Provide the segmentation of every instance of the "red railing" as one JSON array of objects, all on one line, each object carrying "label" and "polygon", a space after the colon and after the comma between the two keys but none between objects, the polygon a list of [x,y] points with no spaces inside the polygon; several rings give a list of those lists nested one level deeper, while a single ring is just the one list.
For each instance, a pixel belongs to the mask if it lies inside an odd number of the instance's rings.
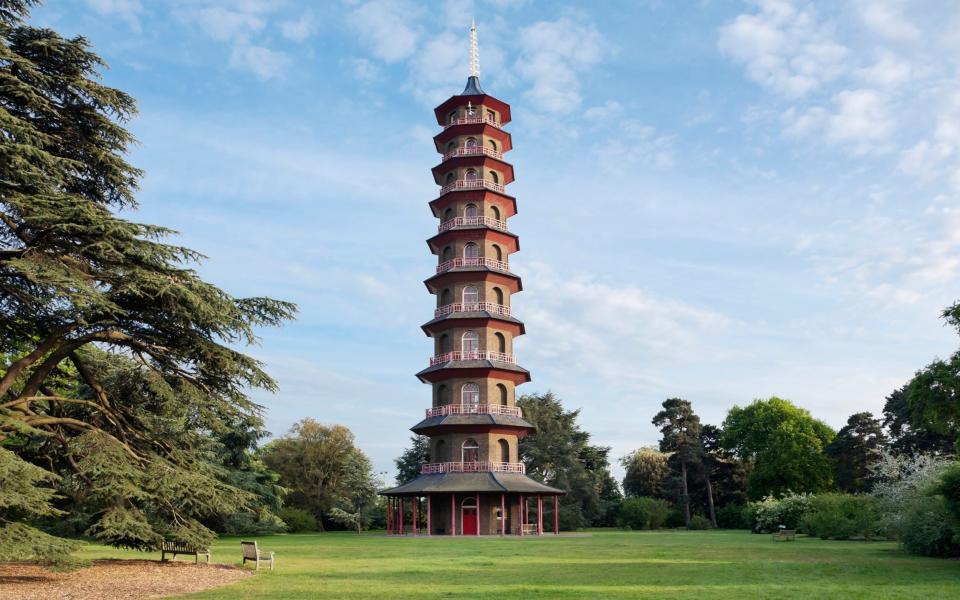
[{"label": "red railing", "polygon": [[440,195],[456,190],[489,189],[500,193],[504,193],[505,189],[503,184],[498,183],[482,179],[464,179],[462,180],[456,180],[443,186],[440,191]]},{"label": "red railing", "polygon": [[498,128],[500,128],[500,123],[495,119],[491,117],[477,116],[471,117],[463,117],[452,120],[445,124],[444,129],[457,125],[470,124],[488,124]]},{"label": "red railing", "polygon": [[491,352],[471,351],[473,352],[452,351],[433,356],[430,360],[430,366],[433,366],[449,362],[456,361],[485,360],[515,364],[516,362],[513,355],[499,352]]},{"label": "red railing", "polygon": [[488,267],[500,271],[509,272],[509,263],[490,258],[478,257],[473,258],[457,258],[446,261],[437,266],[436,273],[442,273],[454,268],[465,267]]},{"label": "red railing", "polygon": [[485,226],[503,231],[507,231],[507,222],[490,217],[482,216],[476,216],[474,217],[458,217],[442,222],[438,227],[438,232],[441,233],[450,229],[462,227],[474,227]]},{"label": "red railing", "polygon": [[442,406],[426,409],[426,418],[451,415],[464,415],[487,414],[513,416],[522,418],[522,412],[520,408],[495,404],[449,404]]},{"label": "red railing", "polygon": [[500,151],[484,146],[476,145],[474,146],[467,146],[454,148],[445,153],[443,157],[443,161],[453,158],[463,156],[469,156],[486,155],[501,160],[503,159],[503,155]]},{"label": "red railing", "polygon": [[460,472],[492,472],[525,473],[525,465],[521,463],[487,462],[446,462],[442,463],[427,463],[422,465],[421,470],[421,474],[430,474]]},{"label": "red railing", "polygon": [[477,302],[473,303],[454,303],[443,306],[435,310],[435,319],[452,313],[467,312],[487,312],[507,316],[511,315],[510,307],[504,305],[486,302]]}]

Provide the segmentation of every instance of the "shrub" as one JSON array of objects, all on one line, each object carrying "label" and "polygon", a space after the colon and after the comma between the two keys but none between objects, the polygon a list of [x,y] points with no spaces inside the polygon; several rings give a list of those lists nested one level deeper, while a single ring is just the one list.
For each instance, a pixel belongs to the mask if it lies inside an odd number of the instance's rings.
[{"label": "shrub", "polygon": [[907,552],[920,555],[939,557],[960,557],[960,530],[952,526],[947,504],[941,496],[928,495],[914,499],[903,511],[900,530],[900,541]]},{"label": "shrub", "polygon": [[728,529],[751,529],[750,509],[747,505],[741,504],[728,504],[721,507],[717,510],[717,522],[719,528]]},{"label": "shrub", "polygon": [[800,529],[802,518],[811,508],[811,494],[791,494],[779,499],[769,496],[762,501],[751,504],[751,527],[754,532],[761,533],[769,533],[777,530],[782,526],[788,529]]},{"label": "shrub", "polygon": [[301,508],[291,507],[285,507],[280,510],[280,518],[286,523],[288,531],[292,533],[310,531],[316,531],[318,528],[317,518],[308,511]]},{"label": "shrub", "polygon": [[230,514],[224,517],[221,526],[223,533],[230,535],[269,535],[289,530],[282,519],[266,510],[262,510],[257,514],[247,512]]},{"label": "shrub", "polygon": [[665,500],[646,497],[632,497],[625,500],[621,505],[617,519],[617,526],[634,529],[657,529],[663,526],[667,519],[669,512],[669,506]]},{"label": "shrub", "polygon": [[938,491],[944,498],[948,510],[952,515],[955,521],[960,522],[960,462],[955,462],[945,469],[942,475]]},{"label": "shrub", "polygon": [[838,493],[827,493],[810,498],[810,511],[804,515],[801,521],[804,533],[826,539],[843,539],[858,538],[869,539],[876,536],[880,527],[875,499],[869,496]]},{"label": "shrub", "polygon": [[685,526],[685,521],[682,513],[679,509],[671,508],[668,513],[667,520],[666,518],[665,526],[669,528],[677,528]]},{"label": "shrub", "polygon": [[711,524],[709,520],[705,517],[700,515],[693,515],[688,523],[687,522],[686,528],[689,530],[706,530],[711,528]]}]

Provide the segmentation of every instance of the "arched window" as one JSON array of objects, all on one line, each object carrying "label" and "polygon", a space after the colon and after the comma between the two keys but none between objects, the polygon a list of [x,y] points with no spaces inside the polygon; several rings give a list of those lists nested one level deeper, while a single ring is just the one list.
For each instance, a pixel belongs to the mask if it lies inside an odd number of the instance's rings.
[{"label": "arched window", "polygon": [[494,244],[493,247],[495,253],[495,257],[497,261],[503,261],[503,254],[502,250],[498,245]]},{"label": "arched window", "polygon": [[508,406],[508,391],[505,385],[497,383],[497,387],[499,399],[500,406]]},{"label": "arched window", "polygon": [[489,143],[489,147],[494,151],[497,151],[498,149],[496,141],[491,139],[488,143]]},{"label": "arched window", "polygon": [[492,171],[490,171],[490,177],[493,183],[499,183],[499,177],[496,172]]},{"label": "arched window", "polygon": [[453,219],[453,210],[450,206],[444,211],[442,221],[444,222],[449,221],[452,217]]},{"label": "arched window", "polygon": [[477,171],[473,169],[468,169],[466,172],[465,179],[468,181],[475,181],[477,178]]},{"label": "arched window", "polygon": [[501,217],[499,209],[495,206],[491,206],[491,216],[495,219],[499,221]]},{"label": "arched window", "polygon": [[499,288],[495,286],[494,291],[496,303],[499,305],[504,305],[504,295],[503,291]]},{"label": "arched window", "polygon": [[452,299],[452,293],[449,288],[442,290],[440,297],[440,306],[445,306],[451,303]]},{"label": "arched window", "polygon": [[467,137],[465,144],[466,148],[476,148],[477,144],[477,140],[473,137],[469,137],[468,139]]},{"label": "arched window", "polygon": [[452,351],[451,344],[451,340],[450,336],[446,334],[442,334],[439,340],[440,353],[444,353]]},{"label": "arched window", "polygon": [[451,124],[456,120],[457,116],[457,111],[453,111],[448,114],[448,124]]},{"label": "arched window", "polygon": [[471,330],[463,334],[462,339],[462,352],[465,354],[475,354],[479,352],[479,337],[477,333]]},{"label": "arched window", "polygon": [[500,453],[500,461],[505,463],[510,462],[510,455],[509,446],[508,442],[504,439],[500,439],[498,442]]},{"label": "arched window", "polygon": [[434,462],[447,462],[448,458],[447,449],[444,440],[438,440],[435,447],[433,458]]},{"label": "arched window", "polygon": [[447,144],[446,148],[447,152],[449,152],[455,149],[456,145],[455,141],[451,141]]},{"label": "arched window", "polygon": [[469,204],[465,206],[464,213],[464,217],[474,217],[478,216],[478,207],[474,204]]},{"label": "arched window", "polygon": [[487,108],[486,113],[487,118],[495,122],[496,122],[496,116],[495,112]]},{"label": "arched window", "polygon": [[445,182],[447,184],[451,183],[455,180],[455,176],[456,177],[454,173],[449,173],[446,175]]},{"label": "arched window", "polygon": [[472,437],[462,443],[462,462],[479,462],[479,447],[477,443]]},{"label": "arched window", "polygon": [[461,403],[463,406],[474,408],[480,404],[480,392],[478,384],[470,382],[471,383],[466,383],[462,386]]},{"label": "arched window", "polygon": [[505,336],[501,333],[496,331],[495,335],[497,343],[498,352],[502,353],[506,353],[506,343]]},{"label": "arched window", "polygon": [[464,247],[464,258],[479,258],[480,255],[479,248],[475,243],[469,242]]},{"label": "arched window", "polygon": [[454,255],[454,249],[450,246],[446,246],[443,250],[441,256],[441,260],[444,262],[452,259]]},{"label": "arched window", "polygon": [[474,286],[464,286],[463,291],[462,300],[464,304],[474,304],[479,302],[479,294],[478,289]]},{"label": "arched window", "polygon": [[441,384],[437,389],[437,405],[442,406],[447,405],[451,403],[451,396],[450,389],[446,384]]}]

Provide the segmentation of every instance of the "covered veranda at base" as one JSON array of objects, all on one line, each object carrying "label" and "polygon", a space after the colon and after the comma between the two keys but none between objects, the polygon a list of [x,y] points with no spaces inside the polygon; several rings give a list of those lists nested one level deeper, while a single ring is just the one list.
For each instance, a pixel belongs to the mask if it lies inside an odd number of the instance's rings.
[{"label": "covered veranda at base", "polygon": [[545,533],[559,534],[559,497],[563,492],[535,481],[522,474],[491,473],[449,473],[422,475],[412,482],[381,492],[387,499],[387,535],[464,535],[468,536],[491,535],[541,535]]}]

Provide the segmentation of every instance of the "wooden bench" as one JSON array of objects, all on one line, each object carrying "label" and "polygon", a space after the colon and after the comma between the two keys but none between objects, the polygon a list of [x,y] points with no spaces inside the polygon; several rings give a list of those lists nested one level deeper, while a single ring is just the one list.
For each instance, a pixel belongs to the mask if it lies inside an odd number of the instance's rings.
[{"label": "wooden bench", "polygon": [[210,549],[204,549],[194,548],[184,543],[172,541],[163,541],[161,547],[161,561],[166,561],[166,554],[170,554],[174,557],[179,554],[182,555],[191,555],[195,557],[195,563],[199,563],[199,557],[202,555],[206,557],[206,562],[210,563]]},{"label": "wooden bench", "polygon": [[532,535],[539,535],[538,528],[536,524],[525,524],[521,526],[521,535],[527,536]]},{"label": "wooden bench", "polygon": [[772,534],[772,541],[795,541],[796,531],[797,530],[783,529]]},{"label": "wooden bench", "polygon": [[274,552],[269,552],[259,549],[256,541],[241,541],[241,545],[244,565],[248,560],[255,562],[257,571],[259,568],[260,562],[269,560],[271,570],[274,570]]}]

